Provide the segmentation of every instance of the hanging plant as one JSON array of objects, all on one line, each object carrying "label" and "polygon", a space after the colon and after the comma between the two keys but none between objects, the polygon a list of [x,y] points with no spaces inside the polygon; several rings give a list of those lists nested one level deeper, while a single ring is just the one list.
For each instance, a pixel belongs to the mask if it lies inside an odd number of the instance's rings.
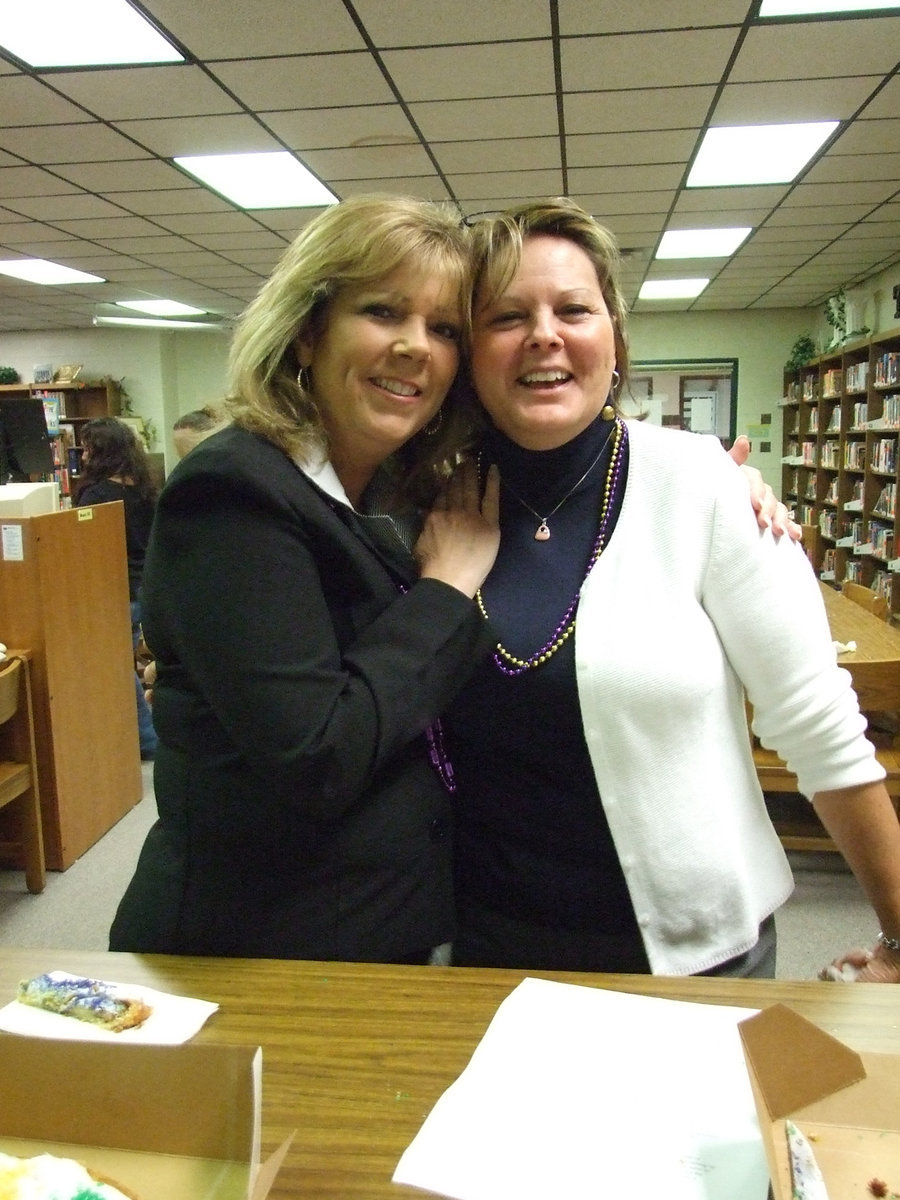
[{"label": "hanging plant", "polygon": [[847,331],[846,322],[846,298],[844,290],[842,288],[825,302],[824,315],[828,323],[834,330],[833,344],[843,340],[846,336]]}]

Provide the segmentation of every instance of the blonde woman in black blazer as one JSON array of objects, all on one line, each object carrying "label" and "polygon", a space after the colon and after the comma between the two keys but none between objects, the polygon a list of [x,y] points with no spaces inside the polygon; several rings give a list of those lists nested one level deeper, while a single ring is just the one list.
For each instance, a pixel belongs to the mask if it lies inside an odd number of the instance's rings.
[{"label": "blonde woman in black blazer", "polygon": [[144,635],[157,660],[154,715],[160,741],[154,768],[158,815],[112,926],[110,948],[126,951],[408,962],[427,961],[433,947],[453,937],[450,837],[452,770],[444,755],[439,716],[494,641],[472,598],[494,561],[498,544],[496,477],[480,501],[473,471],[455,472],[446,502],[435,502],[471,426],[464,402],[452,396],[468,294],[468,242],[454,215],[419,201],[368,196],[330,208],[303,229],[238,325],[232,351],[231,425],[205,440],[175,468],[161,495],[144,571]]}]

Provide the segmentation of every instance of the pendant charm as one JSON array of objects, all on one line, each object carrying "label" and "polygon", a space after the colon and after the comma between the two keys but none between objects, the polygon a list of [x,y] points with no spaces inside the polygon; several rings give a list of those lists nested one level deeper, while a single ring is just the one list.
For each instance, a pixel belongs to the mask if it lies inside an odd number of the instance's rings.
[{"label": "pendant charm", "polygon": [[545,541],[550,539],[550,530],[545,520],[542,520],[534,535],[534,540],[539,541]]}]

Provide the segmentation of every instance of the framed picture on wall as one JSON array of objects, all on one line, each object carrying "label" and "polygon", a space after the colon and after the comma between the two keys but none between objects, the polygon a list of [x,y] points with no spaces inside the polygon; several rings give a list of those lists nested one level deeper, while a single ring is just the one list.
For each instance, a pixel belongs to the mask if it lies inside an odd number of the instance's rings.
[{"label": "framed picture on wall", "polygon": [[149,443],[143,418],[139,416],[118,416],[117,419],[131,428],[141,445],[145,450],[149,450]]},{"label": "framed picture on wall", "polygon": [[59,366],[53,378],[53,382],[62,383],[71,383],[76,381],[82,369],[83,364],[68,364]]},{"label": "framed picture on wall", "polygon": [[52,382],[53,378],[53,368],[51,364],[34,365],[33,372],[33,382],[36,384],[43,384]]}]

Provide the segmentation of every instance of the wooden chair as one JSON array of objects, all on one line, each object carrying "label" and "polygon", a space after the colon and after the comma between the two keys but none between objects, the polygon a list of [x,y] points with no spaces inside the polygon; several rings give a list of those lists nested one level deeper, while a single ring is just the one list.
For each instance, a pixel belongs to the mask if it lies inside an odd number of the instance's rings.
[{"label": "wooden chair", "polygon": [[0,664],[0,809],[17,800],[21,801],[19,820],[20,841],[14,843],[0,842],[0,852],[21,852],[24,863],[27,889],[33,893],[43,892],[46,882],[46,872],[40,808],[29,662],[25,658],[11,657]]},{"label": "wooden chair", "polygon": [[878,618],[887,620],[890,615],[889,605],[883,596],[864,586],[849,580],[844,580],[841,586],[841,590],[846,597],[864,608]]},{"label": "wooden chair", "polygon": [[821,533],[818,524],[801,524],[802,538],[801,543],[812,566],[818,572],[820,567]]}]

